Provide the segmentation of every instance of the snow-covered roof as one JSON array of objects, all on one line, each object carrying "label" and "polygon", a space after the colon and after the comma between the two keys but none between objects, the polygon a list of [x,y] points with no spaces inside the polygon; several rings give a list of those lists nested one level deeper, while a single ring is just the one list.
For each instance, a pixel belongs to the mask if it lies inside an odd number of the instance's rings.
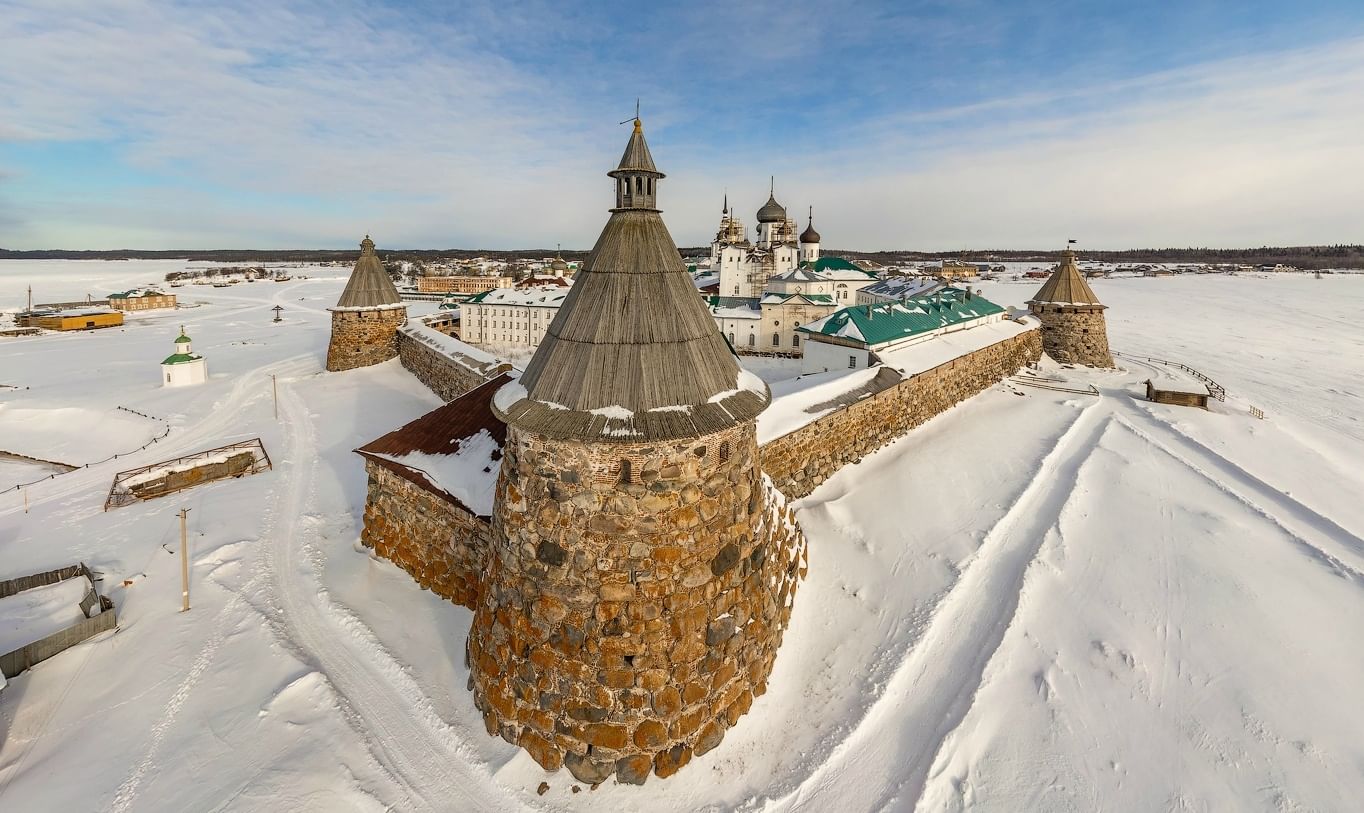
[{"label": "snow-covered roof", "polygon": [[861,305],[844,308],[800,328],[796,330],[813,336],[820,335],[854,340],[872,348],[952,325],[1004,313],[1004,308],[979,296],[968,296],[968,291],[948,287],[931,296],[922,296],[870,305]]},{"label": "snow-covered roof", "polygon": [[444,497],[475,516],[487,518],[492,515],[495,487],[500,466],[501,450],[506,438],[506,425],[489,407],[498,389],[512,380],[512,376],[504,372],[446,404],[359,448],[357,452],[421,488]]},{"label": "snow-covered roof", "polygon": [[547,307],[556,308],[561,305],[571,289],[571,285],[563,285],[555,283],[528,286],[523,288],[507,288],[493,289],[473,296],[466,301],[466,305],[518,306],[527,307]]}]

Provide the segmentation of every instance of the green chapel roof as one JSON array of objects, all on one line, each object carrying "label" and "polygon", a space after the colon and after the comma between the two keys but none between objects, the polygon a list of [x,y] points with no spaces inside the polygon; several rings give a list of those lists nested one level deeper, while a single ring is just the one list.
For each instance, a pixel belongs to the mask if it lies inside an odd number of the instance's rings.
[{"label": "green chapel roof", "polygon": [[162,363],[163,365],[184,363],[198,360],[202,357],[197,354],[183,354],[178,353],[168,356]]}]

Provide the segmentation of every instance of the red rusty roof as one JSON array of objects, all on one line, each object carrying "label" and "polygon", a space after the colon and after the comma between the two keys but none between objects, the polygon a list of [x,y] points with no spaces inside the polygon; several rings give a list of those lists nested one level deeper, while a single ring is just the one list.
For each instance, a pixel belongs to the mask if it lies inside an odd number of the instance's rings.
[{"label": "red rusty roof", "polygon": [[[430,480],[423,472],[390,459],[415,452],[437,455],[457,454],[462,445],[459,441],[473,437],[484,431],[490,434],[500,449],[505,443],[507,427],[492,411],[491,404],[494,395],[502,385],[513,379],[504,372],[440,407],[358,448],[356,452],[406,480],[473,515],[477,513]],[[500,459],[500,453],[493,458]]]}]

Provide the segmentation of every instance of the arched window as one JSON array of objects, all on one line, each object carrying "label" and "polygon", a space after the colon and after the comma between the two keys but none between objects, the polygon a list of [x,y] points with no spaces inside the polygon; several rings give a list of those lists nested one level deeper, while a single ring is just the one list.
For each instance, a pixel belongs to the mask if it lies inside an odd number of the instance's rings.
[{"label": "arched window", "polygon": [[780,346],[780,334],[773,334],[772,338],[772,342],[773,346]]},{"label": "arched window", "polygon": [[748,344],[750,347],[755,346],[756,342],[756,336],[750,332],[748,339]]},{"label": "arched window", "polygon": [[735,341],[735,336],[733,332],[728,332],[728,339],[730,344],[733,345]]},{"label": "arched window", "polygon": [[800,339],[798,335],[793,337],[792,342],[792,347],[799,347]]},{"label": "arched window", "polygon": [[718,454],[720,462],[724,462],[729,459],[731,452],[730,442],[726,441],[723,441],[718,448]]},{"label": "arched window", "polygon": [[631,483],[631,466],[630,461],[626,459],[622,459],[620,462],[619,471],[619,483],[627,485]]}]

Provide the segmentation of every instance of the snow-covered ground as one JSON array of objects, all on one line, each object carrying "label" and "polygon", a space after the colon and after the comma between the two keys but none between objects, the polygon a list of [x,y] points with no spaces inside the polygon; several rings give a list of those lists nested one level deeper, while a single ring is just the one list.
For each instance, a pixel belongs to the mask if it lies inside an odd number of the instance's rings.
[{"label": "snow-covered ground", "polygon": [[[28,671],[0,691],[0,810],[926,810],[1353,809],[1364,788],[1364,708],[1352,700],[1364,678],[1364,442],[1359,406],[1364,370],[1364,279],[1180,277],[1096,281],[1115,349],[1187,362],[1226,386],[1232,397],[1206,413],[1140,401],[1147,363],[1123,358],[1127,372],[1044,371],[1098,397],[1009,383],[994,387],[832,478],[798,506],[812,563],[767,692],[720,746],[671,779],[574,793],[566,771],[547,777],[524,753],[487,734],[466,690],[463,646],[470,613],[420,590],[404,573],[357,547],[366,478],[355,448],[440,403],[396,363],[323,375],[328,313],[344,282],[337,269],[304,269],[314,280],[174,289],[195,308],[133,316],[122,330],[0,341],[0,382],[30,388],[0,390],[0,434],[9,410],[88,409],[91,421],[45,443],[85,436],[113,446],[126,433],[103,420],[121,405],[165,420],[171,433],[147,449],[28,487],[28,514],[18,491],[0,494],[0,578],[84,561],[105,575],[98,588],[117,603],[121,626]],[[114,472],[258,435],[275,469],[104,513],[101,504]],[[19,306],[30,281],[50,302],[152,282],[185,263],[8,263],[0,263],[0,307]],[[210,364],[204,387],[162,390],[157,370],[181,322]],[[192,610],[181,615],[177,551],[179,508],[190,507]],[[991,300],[1021,306],[1036,284],[980,283]],[[271,323],[275,303],[286,307],[284,324]]]}]

